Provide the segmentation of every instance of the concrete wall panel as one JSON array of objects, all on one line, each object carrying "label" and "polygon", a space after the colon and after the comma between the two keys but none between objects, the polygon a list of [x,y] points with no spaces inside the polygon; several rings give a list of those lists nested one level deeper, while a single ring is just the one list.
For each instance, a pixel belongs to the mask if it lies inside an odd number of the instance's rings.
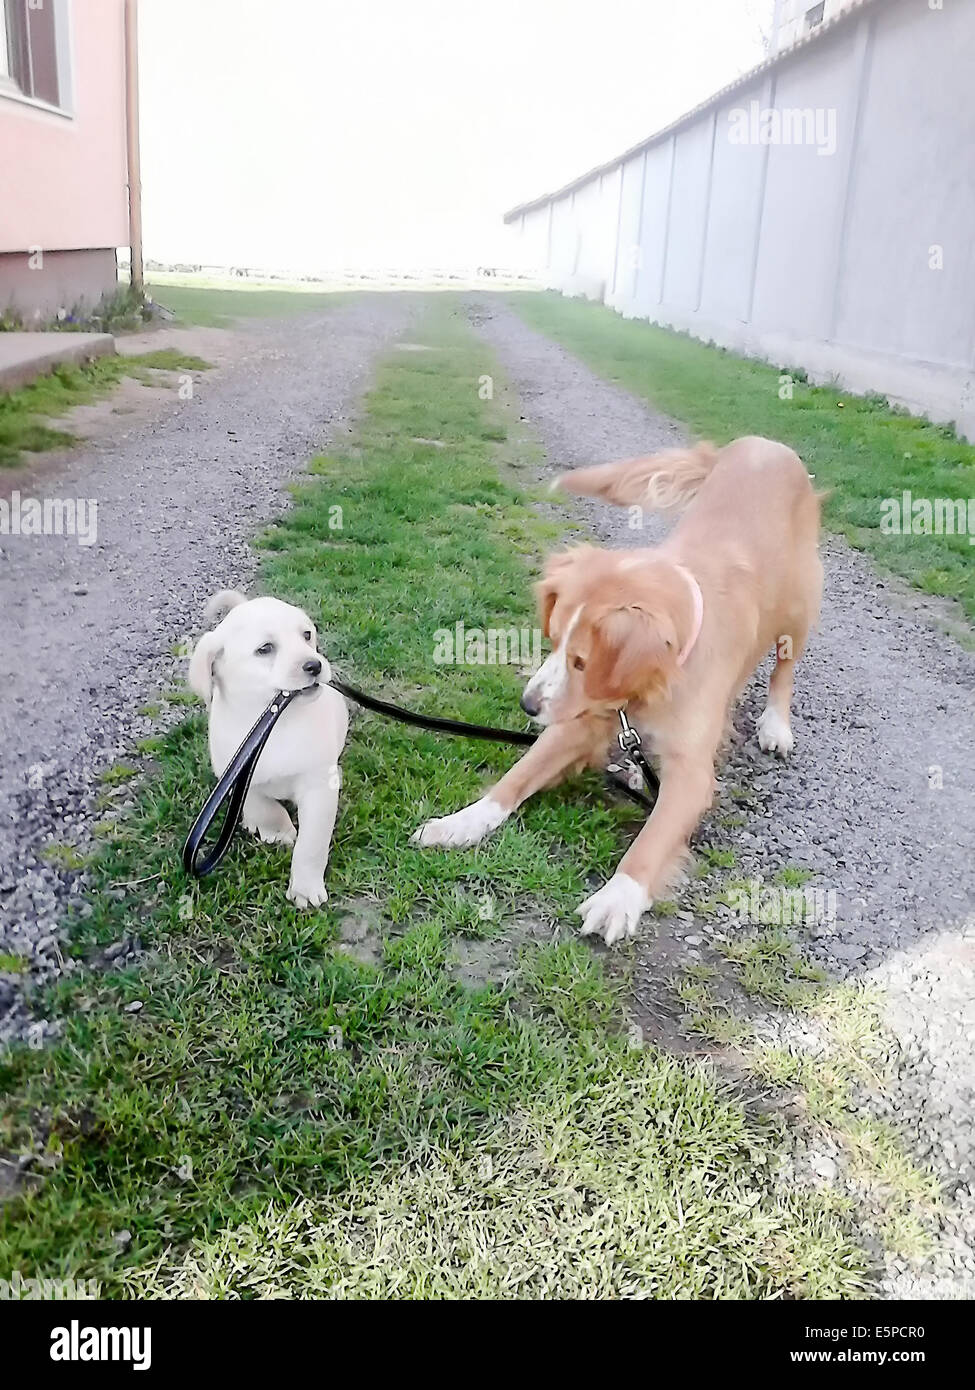
[{"label": "concrete wall panel", "polygon": [[710,116],[680,132],[677,136],[664,271],[663,304],[687,312],[697,310],[708,206],[714,123]]},{"label": "concrete wall panel", "polygon": [[716,123],[712,183],[700,314],[706,317],[744,323],[749,317],[756,258],[756,244],[761,216],[769,149],[757,152],[750,144],[739,143],[735,137],[739,129],[739,112],[749,110],[753,101],[766,108],[769,104],[771,83],[764,80],[740,94],[719,109]]},{"label": "concrete wall panel", "polygon": [[805,367],[815,380],[836,377],[853,390],[877,390],[939,419],[953,419],[975,438],[975,105],[970,97],[975,65],[975,0],[954,0],[939,10],[917,0],[885,0],[864,7],[629,158],[620,169],[596,175],[553,204],[545,280],[566,292],[599,297],[628,316],[645,317],[780,363]]},{"label": "concrete wall panel", "polygon": [[[975,103],[971,100],[975,72],[975,24],[971,6],[963,3],[937,11],[898,6],[874,25],[858,147],[837,297],[836,338],[851,345],[957,366],[972,365],[975,328]],[[931,269],[934,247],[943,250],[943,269]]]},{"label": "concrete wall panel", "polygon": [[832,292],[849,165],[856,142],[860,43],[854,31],[846,29],[825,38],[783,68],[776,83],[775,105],[784,120],[786,111],[793,117],[792,132],[800,128],[796,112],[812,112],[810,143],[779,143],[768,146],[768,167],[752,318],[761,329],[800,337],[827,338],[831,328]]},{"label": "concrete wall panel", "polygon": [[628,311],[632,316],[654,317],[658,310],[662,296],[664,254],[667,241],[668,213],[674,146],[674,141],[667,141],[647,148],[640,239],[640,252],[631,305]]}]

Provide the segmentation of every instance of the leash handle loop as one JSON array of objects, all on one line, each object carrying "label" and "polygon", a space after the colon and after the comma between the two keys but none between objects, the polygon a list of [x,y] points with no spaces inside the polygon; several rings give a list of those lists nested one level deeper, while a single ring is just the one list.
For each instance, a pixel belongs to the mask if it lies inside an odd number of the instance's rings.
[{"label": "leash handle loop", "polygon": [[[227,852],[240,819],[244,803],[257,762],[279,717],[295,698],[304,692],[300,689],[278,693],[259,717],[230,761],[191,827],[182,851],[182,864],[188,875],[200,878],[211,872],[219,863]],[[202,849],[202,842],[220,807],[226,799],[228,804],[223,823],[215,845],[205,854]]]}]

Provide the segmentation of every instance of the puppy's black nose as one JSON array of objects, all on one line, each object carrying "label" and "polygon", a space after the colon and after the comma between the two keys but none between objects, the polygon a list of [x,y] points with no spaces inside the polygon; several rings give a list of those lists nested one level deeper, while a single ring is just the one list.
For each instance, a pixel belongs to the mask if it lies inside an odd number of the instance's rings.
[{"label": "puppy's black nose", "polygon": [[523,709],[530,717],[534,717],[538,715],[541,705],[537,697],[530,696],[527,691],[522,694],[520,702]]},{"label": "puppy's black nose", "polygon": [[304,663],[302,668],[305,673],[312,677],[316,677],[320,675],[322,668],[322,662],[318,659],[310,659]]}]

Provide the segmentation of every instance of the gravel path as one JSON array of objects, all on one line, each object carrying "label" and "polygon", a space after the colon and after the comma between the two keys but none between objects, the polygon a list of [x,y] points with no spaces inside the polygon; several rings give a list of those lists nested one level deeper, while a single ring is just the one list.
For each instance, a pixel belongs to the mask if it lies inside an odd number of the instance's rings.
[{"label": "gravel path", "polygon": [[[938,630],[916,598],[834,537],[824,541],[826,587],[821,626],[798,669],[794,715],[797,749],[790,764],[779,764],[759,751],[753,734],[766,676],[754,681],[735,723],[745,738],[733,748],[723,778],[758,792],[744,828],[729,833],[741,876],[770,878],[786,863],[815,870],[817,884],[836,893],[835,921],[809,926],[805,947],[839,977],[866,977],[885,991],[887,1024],[899,1043],[896,1085],[888,1105],[916,1156],[936,1168],[948,1198],[935,1256],[920,1272],[896,1261],[888,1264],[886,1288],[892,1297],[975,1296],[975,761],[971,753],[975,702],[975,658]],[[470,317],[500,359],[531,432],[542,443],[550,471],[653,451],[680,440],[680,429],[531,329],[501,303],[477,300]],[[641,947],[637,977],[647,1034],[675,1043],[673,998],[660,989],[661,972],[696,956],[704,928],[687,914],[672,928],[662,922]],[[663,532],[628,530],[626,512],[592,503],[585,511],[598,538],[620,547],[647,544]]]},{"label": "gravel path", "polygon": [[134,424],[122,421],[64,459],[34,471],[29,496],[97,499],[97,543],[85,547],[72,537],[0,536],[0,609],[3,613],[0,791],[0,953],[27,960],[27,973],[0,973],[0,1041],[17,1037],[39,1046],[53,1026],[31,1015],[24,992],[74,965],[61,954],[59,933],[67,905],[80,905],[85,875],[59,868],[47,858],[53,845],[84,844],[101,786],[97,775],[141,738],[158,731],[158,724],[137,712],[169,683],[184,684],[173,646],[199,628],[204,601],[216,588],[249,584],[255,559],[244,541],[286,504],[285,486],[314,452],[351,430],[351,417],[377,352],[407,325],[411,310],[397,295],[379,296],[312,316],[248,322],[246,354],[232,353],[229,365],[198,375],[192,400],[171,400]]}]

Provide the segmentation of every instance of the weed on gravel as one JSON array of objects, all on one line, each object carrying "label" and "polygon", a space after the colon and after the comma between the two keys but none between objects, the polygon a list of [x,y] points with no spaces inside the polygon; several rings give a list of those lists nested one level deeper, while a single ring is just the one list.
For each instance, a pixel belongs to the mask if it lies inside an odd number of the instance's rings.
[{"label": "weed on gravel", "polygon": [[[0,1271],[97,1279],[106,1295],[448,1297],[853,1297],[868,1289],[870,1260],[828,1193],[783,1187],[773,1176],[783,1150],[781,1123],[749,1115],[706,1065],[633,1045],[625,1024],[619,975],[575,935],[574,907],[617,862],[632,814],[599,796],[591,777],[540,797],[482,849],[453,855],[412,849],[407,836],[425,816],[462,806],[516,756],[507,748],[445,739],[360,715],[351,729],[325,908],[300,915],[286,902],[287,852],[241,839],[213,878],[190,885],[177,865],[182,836],[211,782],[201,714],[165,734],[131,812],[97,851],[90,914],[76,921],[73,948],[93,966],[65,976],[51,1000],[64,1034],[50,1050],[11,1049],[0,1060],[0,1083],[10,1096],[0,1147],[20,1189],[0,1213]],[[262,587],[308,608],[338,673],[423,710],[494,723],[514,722],[520,678],[511,666],[438,666],[432,658],[437,628],[531,625],[529,573],[554,533],[513,479],[500,408],[478,398],[478,377],[495,370],[448,299],[434,296],[410,335],[430,350],[389,354],[349,451],[315,460],[289,511],[263,540]],[[470,987],[458,977],[456,946],[477,940],[512,949],[505,983]],[[137,934],[147,953],[134,961],[126,952]]]},{"label": "weed on gravel", "polygon": [[206,370],[210,364],[200,358],[170,348],[139,355],[104,355],[82,366],[62,365],[23,388],[0,396],[0,468],[20,466],[24,452],[40,452],[77,443],[76,435],[50,424],[73,408],[104,396],[124,377],[132,377],[146,384],[159,383],[155,372],[192,372]]},{"label": "weed on gravel", "polygon": [[[686,1010],[685,1027],[717,1047],[736,1050],[725,1060],[744,1068],[764,1091],[761,1109],[788,1113],[790,1154],[780,1167],[778,1180],[790,1187],[814,1185],[855,1213],[859,1229],[870,1238],[878,1254],[918,1261],[928,1253],[942,1207],[938,1179],[911,1158],[895,1128],[873,1114],[877,1099],[887,1096],[892,1078],[892,1040],[882,1027],[882,1001],[875,991],[859,983],[830,981],[821,968],[806,958],[793,931],[777,926],[752,930],[716,931],[711,935],[717,964],[701,963],[685,968],[674,989]],[[810,877],[796,866],[787,866],[778,877],[781,884],[798,885]],[[736,890],[728,884],[721,898]]]}]

